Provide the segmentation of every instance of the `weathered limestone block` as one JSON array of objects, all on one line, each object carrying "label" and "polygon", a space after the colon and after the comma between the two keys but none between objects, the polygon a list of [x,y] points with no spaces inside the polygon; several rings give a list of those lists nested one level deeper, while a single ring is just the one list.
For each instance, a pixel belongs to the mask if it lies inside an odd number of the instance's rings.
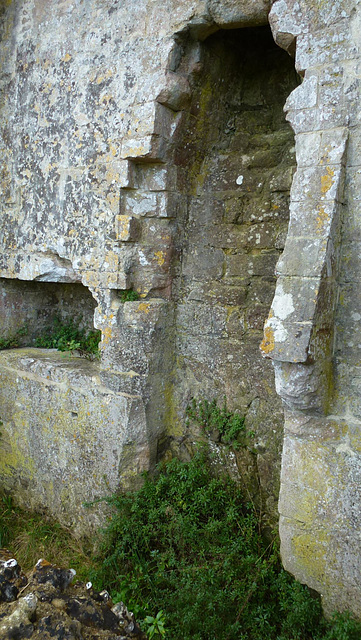
[{"label": "weathered limestone block", "polygon": [[217,0],[208,0],[207,7],[213,19],[219,27],[232,28],[250,26],[257,26],[266,24],[271,2],[268,0],[225,0],[221,2]]},{"label": "weathered limestone block", "polygon": [[131,216],[121,215],[117,215],[115,219],[115,230],[116,240],[123,242],[133,242],[137,240],[139,236],[140,228],[137,218]]},{"label": "weathered limestone block", "polygon": [[3,423],[1,441],[2,449],[0,479],[3,488],[16,493],[18,501],[24,506],[36,508],[40,499],[60,520],[73,526],[75,531],[81,532],[99,523],[97,510],[86,509],[82,504],[115,490],[121,484],[128,486],[149,463],[149,442],[143,428],[145,405],[138,393],[115,392],[102,384],[97,365],[78,357],[70,357],[55,351],[32,349],[21,349],[1,353],[1,414]]},{"label": "weathered limestone block", "polygon": [[[185,409],[192,395],[227,398],[230,408],[245,412],[248,426],[266,446],[259,446],[259,470],[265,470],[260,480],[272,510],[276,499],[282,411],[274,390],[270,365],[260,359],[257,344],[274,288],[274,265],[283,247],[287,228],[289,190],[295,163],[292,132],[284,120],[282,109],[285,99],[298,82],[291,60],[276,47],[264,28],[232,32],[233,28],[266,25],[270,3],[265,1],[167,1],[161,5],[151,0],[137,0],[127,5],[110,0],[66,7],[53,0],[44,7],[27,0],[9,5],[1,16],[5,36],[0,52],[2,64],[1,141],[3,206],[0,276],[19,284],[17,304],[4,281],[6,330],[18,329],[18,318],[30,324],[29,345],[51,317],[51,299],[38,291],[38,301],[27,283],[59,280],[54,312],[77,316],[84,309],[84,327],[101,329],[101,361],[91,363],[97,383],[92,392],[103,407],[102,388],[119,404],[119,425],[129,425],[129,440],[143,432],[145,457],[136,447],[128,454],[123,446],[118,469],[118,483],[130,465],[131,455],[142,458],[141,468],[153,466],[160,439],[184,432]],[[86,288],[92,303],[87,311],[76,294],[69,305],[64,302],[66,283]],[[59,514],[60,504],[42,489],[39,474],[38,501]],[[124,303],[128,290],[135,290],[142,299]],[[41,398],[44,389],[41,371],[37,382]],[[19,469],[6,468],[14,483]],[[96,494],[96,480],[89,481],[91,495]],[[53,375],[62,368],[55,355]],[[26,438],[31,439],[33,426],[27,426]],[[221,26],[229,31],[212,37]],[[128,397],[138,397],[136,410]],[[66,448],[67,430],[60,444]],[[92,414],[94,430],[98,408]],[[42,301],[46,302],[43,320]]]},{"label": "weathered limestone block", "polygon": [[288,50],[296,49],[296,67],[304,76],[304,82],[287,99],[288,119],[296,134],[297,169],[291,190],[289,231],[284,252],[277,265],[278,281],[261,349],[274,360],[277,390],[287,408],[279,501],[281,548],[284,564],[296,577],[321,593],[326,612],[349,609],[360,617],[359,552],[358,548],[360,500],[359,419],[359,325],[360,313],[359,276],[361,264],[357,247],[360,226],[357,179],[359,130],[358,112],[359,84],[353,71],[359,66],[360,50],[355,31],[360,22],[360,7],[354,2],[317,3],[277,0],[272,6],[270,21],[277,42]]},{"label": "weathered limestone block", "polygon": [[335,610],[351,610],[359,614],[359,574],[360,570],[359,537],[359,515],[360,441],[358,424],[337,418],[319,419],[298,415],[289,415],[286,420],[286,429],[279,508],[281,516],[282,546],[282,557],[288,569],[296,574],[298,578],[322,594],[325,610],[330,614]]}]

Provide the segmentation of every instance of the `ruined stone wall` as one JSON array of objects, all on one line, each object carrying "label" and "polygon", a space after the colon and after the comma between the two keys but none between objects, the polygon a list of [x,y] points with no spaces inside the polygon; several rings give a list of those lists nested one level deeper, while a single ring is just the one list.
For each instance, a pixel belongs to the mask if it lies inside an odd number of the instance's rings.
[{"label": "ruined stone wall", "polygon": [[[221,130],[236,110],[230,85],[233,81],[251,95],[247,40],[231,54],[239,35],[228,44],[228,52],[201,43],[222,27],[253,27],[267,22],[268,3],[175,3],[135,2],[126,7],[120,2],[38,2],[30,0],[2,3],[1,87],[2,203],[1,293],[3,334],[10,336],[23,322],[30,326],[27,349],[1,354],[2,484],[24,504],[45,506],[65,522],[74,522],[79,531],[92,523],[81,511],[80,503],[139,480],[139,472],[155,465],[163,436],[178,435],[184,428],[185,405],[193,392],[220,398],[225,392],[232,408],[248,413],[259,426],[258,438],[273,484],[269,491],[272,509],[277,492],[279,435],[268,460],[266,449],[281,421],[268,432],[264,419],[266,398],[270,398],[275,412],[281,415],[267,364],[262,367],[256,346],[259,331],[272,295],[272,268],[280,248],[287,214],[286,206],[268,241],[266,227],[259,247],[249,207],[241,224],[237,198],[252,188],[262,168],[260,155],[244,186],[235,182],[243,169],[237,158],[237,143],[242,151],[242,138]],[[198,201],[198,228],[204,226],[207,242],[199,237],[199,249],[213,245],[224,257],[225,274],[208,274],[223,287],[228,278],[236,280],[237,302],[227,297],[198,305],[208,334],[206,314],[229,316],[222,346],[212,334],[203,351],[204,380],[194,389],[188,350],[192,341],[181,331],[185,323],[191,337],[194,305],[183,290],[187,269],[193,283],[202,283],[202,276],[191,269],[187,241]],[[261,70],[253,98],[256,110],[261,107],[265,122],[257,129],[256,118],[249,114],[250,138],[271,130],[268,140],[259,140],[257,149],[265,151],[266,186],[252,206],[263,204],[269,217],[278,188],[269,185],[278,162],[287,165],[285,184],[279,191],[288,190],[293,161],[285,159],[293,142],[282,120],[281,106],[290,88],[290,65],[280,95],[272,99],[271,87],[260,93]],[[101,361],[86,362],[31,348],[45,321],[59,313],[82,316],[87,302],[86,324],[101,329]],[[218,152],[232,138],[236,147],[224,153],[231,161],[228,178],[230,189],[224,187],[219,200],[231,199],[223,223],[216,229],[209,206],[202,212],[196,188],[199,158],[205,153],[212,168],[204,193],[214,198]],[[237,356],[237,366],[225,365],[230,348],[226,341],[244,330],[247,322],[253,332],[251,352],[242,346],[248,372],[259,369],[262,389],[239,392],[236,382],[241,356]],[[253,282],[239,274],[228,248],[246,258],[254,243],[255,258],[267,261],[267,273],[261,276],[260,264]],[[202,143],[204,132],[219,129],[214,150]],[[223,371],[209,376],[216,349]],[[141,300],[124,302],[123,291],[136,289]],[[203,57],[209,90],[200,82],[199,63]],[[218,102],[208,123],[205,111],[212,97]],[[223,65],[241,67],[224,75],[223,90],[220,74]],[[228,230],[238,242],[221,247]],[[201,360],[193,362],[194,376],[199,377]],[[205,285],[210,261],[204,256]],[[180,365],[182,350],[186,352],[186,366]],[[68,295],[69,287],[77,288],[78,295]],[[238,130],[247,122],[247,118],[236,122]],[[198,118],[197,101],[204,101]],[[247,342],[236,337],[237,346]],[[246,289],[252,290],[246,304]]]},{"label": "ruined stone wall", "polygon": [[287,96],[298,83],[292,59],[275,46],[268,27],[217,32],[198,47],[198,66],[193,78],[192,100],[184,115],[180,133],[175,143],[174,163],[180,177],[179,188],[186,198],[187,205],[177,219],[176,251],[178,256],[173,284],[173,299],[175,303],[175,385],[173,397],[176,418],[170,422],[184,435],[184,412],[191,398],[216,398],[221,406],[225,397],[229,408],[246,416],[246,428],[256,433],[252,444],[257,450],[257,467],[270,512],[277,506],[279,469],[278,460],[282,435],[283,415],[281,404],[274,390],[273,372],[269,362],[262,359],[259,349],[264,321],[267,316],[275,288],[274,267],[283,247],[288,225],[289,191],[294,170],[294,136],[284,118],[283,106]]},{"label": "ruined stone wall", "polygon": [[[359,615],[360,418],[359,367],[359,157],[360,7],[357,0],[275,0],[221,0],[173,1],[137,0],[126,4],[116,0],[6,0],[1,3],[0,87],[1,221],[0,272],[2,331],[9,336],[23,319],[31,325],[28,348],[0,353],[1,484],[24,504],[46,508],[81,533],[98,520],[81,509],[82,502],[137,482],[141,471],[152,467],[169,442],[178,447],[186,434],[183,415],[190,396],[227,397],[228,406],[246,414],[248,427],[254,428],[260,478],[272,511],[276,493],[282,407],[277,392],[286,411],[280,502],[282,554],[286,567],[323,595],[326,609],[349,607]],[[89,362],[32,347],[39,325],[59,309],[65,315],[86,311],[86,322],[102,331],[101,361]],[[261,362],[257,346],[275,286],[273,268],[282,249],[288,224],[287,241],[276,267],[278,280],[262,343],[265,361]],[[295,57],[296,70],[305,78],[298,88],[291,58],[275,48],[265,30],[268,18],[277,44]],[[294,168],[292,131],[282,118],[282,105],[288,94],[286,114],[295,135],[297,170],[287,199]],[[123,292],[136,289],[140,300],[124,302]],[[269,359],[277,374],[274,386]]]},{"label": "ruined stone wall", "polygon": [[360,512],[359,328],[360,312],[359,190],[360,62],[360,7],[358,2],[301,2],[297,5],[282,0],[273,5],[270,20],[276,40],[280,45],[296,51],[296,67],[304,77],[302,85],[292,93],[286,104],[287,116],[296,134],[297,171],[291,188],[290,225],[284,252],[277,266],[278,279],[276,293],[266,325],[262,349],[275,363],[276,387],[285,404],[285,436],[282,463],[280,510],[281,549],[285,566],[301,580],[320,592],[327,611],[350,609],[360,617],[360,559],[359,546]]}]

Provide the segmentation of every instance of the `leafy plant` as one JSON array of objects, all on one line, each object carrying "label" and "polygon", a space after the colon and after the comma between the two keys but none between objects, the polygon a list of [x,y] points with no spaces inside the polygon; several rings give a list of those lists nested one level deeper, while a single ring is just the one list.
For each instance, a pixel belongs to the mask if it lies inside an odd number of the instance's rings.
[{"label": "leafy plant", "polygon": [[99,344],[101,337],[101,332],[98,330],[91,330],[87,332],[85,329],[80,327],[81,318],[75,319],[72,318],[66,321],[56,316],[52,326],[48,326],[40,336],[35,341],[36,346],[42,348],[55,348],[61,351],[78,351],[80,355],[92,359],[99,355]]},{"label": "leafy plant", "polygon": [[140,296],[139,296],[138,292],[132,289],[127,289],[120,292],[120,296],[121,302],[135,301],[139,300]]},{"label": "leafy plant", "polygon": [[[145,477],[144,484],[139,491],[110,497],[107,502],[115,509],[106,529],[98,568],[91,577],[93,582],[114,592],[121,593],[132,610],[151,625],[156,618],[149,612],[164,611],[167,619],[167,638],[176,640],[188,640],[352,640],[361,635],[361,624],[342,616],[329,623],[323,618],[319,599],[315,599],[306,587],[296,582],[280,565],[277,545],[264,542],[260,529],[260,517],[249,504],[244,504],[238,485],[228,477],[216,478],[211,474],[205,452],[199,451],[188,464],[173,460],[158,469],[156,478]],[[356,628],[359,636],[353,635]]]},{"label": "leafy plant", "polygon": [[19,347],[21,343],[21,338],[28,334],[28,326],[23,326],[10,335],[6,338],[0,338],[0,350],[10,349]]},{"label": "leafy plant", "polygon": [[153,637],[157,635],[161,636],[161,638],[164,638],[166,634],[165,623],[165,618],[162,610],[157,613],[155,617],[151,616],[147,616],[144,620],[143,627],[148,636],[149,640],[152,640]]},{"label": "leafy plant", "polygon": [[245,431],[245,418],[236,413],[231,412],[227,409],[226,398],[224,398],[224,403],[222,408],[218,407],[216,399],[214,399],[210,402],[206,399],[197,400],[193,398],[186,411],[187,417],[199,425],[204,432],[209,435],[217,431],[220,439],[226,444],[232,445],[233,448],[237,448],[242,445],[245,446],[247,437],[251,437],[254,433]]}]

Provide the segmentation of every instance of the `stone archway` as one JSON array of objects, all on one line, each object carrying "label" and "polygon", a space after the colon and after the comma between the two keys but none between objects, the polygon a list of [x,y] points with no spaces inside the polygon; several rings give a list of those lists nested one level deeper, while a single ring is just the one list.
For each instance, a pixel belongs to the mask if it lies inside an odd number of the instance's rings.
[{"label": "stone archway", "polygon": [[[283,108],[286,99],[299,82],[292,59],[274,43],[269,26],[218,31],[200,43],[185,39],[183,57],[176,71],[178,77],[187,78],[190,87],[177,132],[173,138],[169,165],[177,175],[177,189],[184,203],[178,214],[174,232],[175,258],[172,295],[175,309],[175,338],[173,376],[173,397],[169,422],[171,435],[176,435],[184,424],[186,407],[192,397],[215,399],[222,405],[225,396],[229,408],[245,415],[247,428],[255,433],[258,472],[268,512],[276,518],[279,481],[279,464],[283,425],[283,415],[281,403],[274,389],[274,374],[269,362],[262,359],[259,349],[263,327],[274,294],[275,282],[274,268],[283,248],[289,220],[289,192],[295,167],[294,136],[284,117]],[[251,461],[240,454],[238,462],[252,484],[255,480]]]}]

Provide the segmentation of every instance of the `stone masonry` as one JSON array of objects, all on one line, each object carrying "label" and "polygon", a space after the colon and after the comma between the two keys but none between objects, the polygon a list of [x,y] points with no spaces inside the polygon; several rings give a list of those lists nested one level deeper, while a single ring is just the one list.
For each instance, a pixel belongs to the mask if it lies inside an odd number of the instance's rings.
[{"label": "stone masonry", "polygon": [[[14,493],[21,504],[44,508],[81,534],[99,522],[99,513],[82,509],[82,503],[123,487],[136,486],[142,470],[151,469],[162,454],[187,449],[198,435],[186,427],[185,410],[192,397],[216,399],[246,416],[246,426],[255,432],[256,469],[268,513],[273,514],[278,494],[280,450],[285,425],[280,501],[282,554],[286,568],[323,595],[326,610],[348,608],[360,616],[359,553],[360,396],[357,327],[361,314],[358,291],[359,269],[359,72],[361,11],[359,0],[237,0],[166,0],[161,4],[152,0],[4,0],[0,2],[1,170],[2,215],[0,265],[2,335],[9,337],[26,325],[23,348],[0,352],[1,488]],[[79,318],[84,328],[101,330],[101,359],[93,361],[33,347],[35,339],[54,318]],[[237,460],[239,475],[249,471],[249,461]],[[137,291],[139,300],[125,300],[128,291]]]},{"label": "stone masonry", "polygon": [[288,98],[285,109],[296,136],[297,169],[291,189],[290,222],[285,249],[277,265],[277,288],[265,329],[262,351],[274,362],[277,390],[285,405],[285,430],[279,507],[282,557],[285,565],[296,577],[321,593],[326,611],[350,609],[360,617],[360,462],[360,398],[359,373],[360,353],[359,326],[361,302],[359,285],[360,277],[359,153],[360,129],[360,2],[294,2],[281,0],[274,3],[269,18],[276,41],[284,48],[295,51],[297,71],[304,76],[303,83]]},{"label": "stone masonry", "polygon": [[[293,134],[283,115],[283,102],[299,82],[292,59],[274,43],[267,22],[268,4],[251,3],[237,8],[235,4],[166,3],[160,13],[158,3],[139,1],[124,9],[119,2],[27,2],[3,5],[2,69],[3,223],[1,262],[1,315],[5,337],[26,326],[23,349],[1,353],[2,485],[15,493],[20,503],[45,507],[80,532],[97,523],[97,514],[84,510],[81,504],[121,487],[136,486],[142,471],[153,467],[160,456],[182,449],[187,454],[198,434],[186,429],[185,410],[192,397],[216,399],[246,416],[247,428],[254,431],[257,456],[238,456],[239,473],[259,478],[268,514],[275,514],[279,487],[279,466],[283,419],[282,405],[275,391],[271,363],[260,356],[259,345],[275,286],[274,268],[284,244],[288,223],[289,193],[295,162]],[[33,348],[34,341],[54,317],[81,317],[83,326],[102,330],[101,359],[93,362]],[[140,300],[123,302],[125,291],[136,290]]]}]

